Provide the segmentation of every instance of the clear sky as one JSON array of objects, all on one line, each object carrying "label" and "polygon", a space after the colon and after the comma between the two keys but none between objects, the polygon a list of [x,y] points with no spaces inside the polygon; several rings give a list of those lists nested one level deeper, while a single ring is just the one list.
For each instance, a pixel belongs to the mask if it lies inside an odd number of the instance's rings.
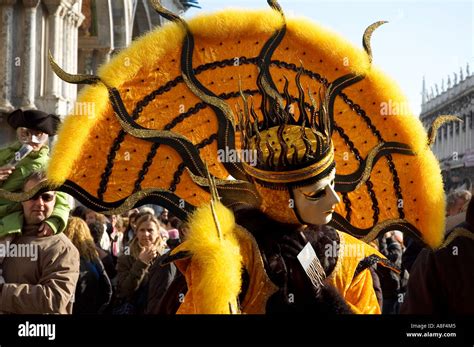
[{"label": "clear sky", "polygon": [[[390,0],[365,1],[349,0],[280,0],[279,2],[287,15],[304,16],[343,35],[348,40],[361,47],[362,35],[367,26],[378,20],[390,21],[376,31],[371,39],[374,63],[395,79],[403,89],[415,114],[420,113],[422,80],[424,75],[428,89],[436,83],[440,88],[443,77],[447,87],[447,76],[451,74],[451,82],[455,71],[458,75],[461,67],[465,76],[466,65],[469,61],[471,74],[474,70],[474,0],[443,1],[409,0],[396,1]],[[266,0],[199,0],[202,9],[189,9],[185,17],[190,18],[201,12],[211,12],[228,7],[253,8],[268,8]]]}]

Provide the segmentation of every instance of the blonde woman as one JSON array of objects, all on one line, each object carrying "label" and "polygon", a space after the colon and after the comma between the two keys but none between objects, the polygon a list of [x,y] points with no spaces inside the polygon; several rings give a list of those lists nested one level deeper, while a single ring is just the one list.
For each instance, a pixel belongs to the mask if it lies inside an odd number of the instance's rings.
[{"label": "blonde woman", "polygon": [[73,216],[69,221],[68,225],[64,233],[72,242],[79,252],[80,256],[80,273],[78,282],[76,287],[75,298],[73,309],[73,314],[93,314],[102,313],[109,304],[112,296],[112,288],[110,280],[105,271],[103,264],[100,259],[93,239],[88,226],[84,220]]},{"label": "blonde woman", "polygon": [[164,228],[157,218],[150,214],[145,214],[137,219],[136,224],[136,235],[130,245],[129,254],[124,254],[118,258],[117,269],[118,275],[117,292],[117,296],[127,302],[128,306],[127,312],[120,313],[144,313],[147,303],[148,272],[151,265],[156,258],[164,253],[166,248],[166,244],[161,236],[161,232]]}]

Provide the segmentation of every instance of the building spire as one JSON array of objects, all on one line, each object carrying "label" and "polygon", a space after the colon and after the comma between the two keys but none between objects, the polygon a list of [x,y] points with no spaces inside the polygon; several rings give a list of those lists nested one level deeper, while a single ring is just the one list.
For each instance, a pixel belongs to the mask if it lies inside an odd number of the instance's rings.
[{"label": "building spire", "polygon": [[426,87],[425,76],[423,76],[422,85],[422,93],[421,91],[422,99],[422,105],[426,103],[427,101],[427,94]]}]

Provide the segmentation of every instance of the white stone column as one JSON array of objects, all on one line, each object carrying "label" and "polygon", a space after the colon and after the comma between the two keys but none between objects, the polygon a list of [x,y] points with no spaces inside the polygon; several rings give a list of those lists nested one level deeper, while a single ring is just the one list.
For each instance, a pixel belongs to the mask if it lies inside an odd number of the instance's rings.
[{"label": "white stone column", "polygon": [[25,10],[23,44],[24,42],[23,62],[22,66],[23,70],[22,91],[22,96],[21,107],[24,109],[36,109],[35,102],[36,68],[36,12],[40,1],[38,0],[22,0]]},{"label": "white stone column", "polygon": [[0,12],[2,25],[0,27],[0,106],[0,112],[9,112],[13,110],[13,107],[11,103],[11,78],[13,60],[12,62],[12,48],[13,44],[12,39],[13,17],[13,6],[16,2],[16,0],[0,0]]},{"label": "white stone column", "polygon": [[[61,49],[63,56],[63,63],[62,68],[70,73],[76,73],[71,70],[71,53],[73,53],[68,50],[72,49],[71,44],[71,35],[70,14],[71,10],[65,9],[63,18],[62,27],[63,38],[62,43],[65,43]],[[69,92],[69,83],[62,83],[62,95],[66,100],[68,104],[68,110],[70,109],[69,100],[70,95]]]},{"label": "white stone column", "polygon": [[442,133],[441,129],[438,129],[437,137],[437,141],[436,151],[435,153],[437,158],[439,159],[441,158],[442,140]]},{"label": "white stone column", "polygon": [[471,135],[471,130],[473,129],[470,129],[471,123],[471,119],[470,117],[466,117],[466,145],[467,149],[471,149],[472,147],[471,140],[472,136]]},{"label": "white stone column", "polygon": [[446,141],[445,145],[445,149],[444,158],[446,158],[449,152],[449,125],[447,125],[445,129],[444,129]]},{"label": "white stone column", "polygon": [[459,126],[458,122],[453,122],[453,143],[452,152],[457,152],[459,156],[460,153],[459,152],[459,138],[456,134],[456,131]]},{"label": "white stone column", "polygon": [[449,125],[446,125],[446,129],[444,129],[444,133],[446,134],[446,142],[444,146],[444,150],[443,159],[448,155],[449,149]]},{"label": "white stone column", "polygon": [[[64,14],[64,8],[61,0],[43,0],[43,1],[47,7],[49,14],[49,26],[48,30],[49,46],[49,50],[57,63],[62,67],[63,61],[63,54],[62,50],[63,32],[62,17]],[[50,67],[48,67],[46,73],[47,76],[46,81],[46,87],[45,94],[47,99],[51,102],[57,104],[62,95],[61,88],[62,81],[56,76]]]},{"label": "white stone column", "polygon": [[437,158],[440,160],[442,158],[443,144],[444,143],[443,134],[442,128],[441,127],[438,131],[439,147],[438,145],[437,154]]}]

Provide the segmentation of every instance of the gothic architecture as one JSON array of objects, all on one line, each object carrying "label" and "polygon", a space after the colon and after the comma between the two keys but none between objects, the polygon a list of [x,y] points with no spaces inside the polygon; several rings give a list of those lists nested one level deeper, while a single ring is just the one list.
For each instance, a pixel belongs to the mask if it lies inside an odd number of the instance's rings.
[{"label": "gothic architecture", "polygon": [[[68,72],[95,73],[98,66],[110,59],[111,55],[129,45],[132,39],[163,23],[163,19],[157,15],[146,0],[0,0],[0,146],[15,139],[14,131],[6,124],[5,116],[14,109],[39,109],[65,117],[74,105],[77,93],[77,86],[63,82],[53,74],[48,62],[48,50],[52,54],[57,62]],[[198,5],[196,0],[163,0],[162,4],[175,13],[182,13],[190,7]]]},{"label": "gothic architecture", "polygon": [[438,115],[457,115],[463,122],[454,122],[443,125],[438,131],[436,141],[432,148],[440,162],[447,192],[460,188],[464,188],[470,190],[474,190],[474,131],[473,127],[474,115],[474,77],[467,64],[465,71],[461,68],[458,75],[454,72],[453,76],[448,76],[447,81],[443,80],[440,86],[436,84],[428,90],[423,80],[422,93],[422,106],[420,118],[427,129]]}]

